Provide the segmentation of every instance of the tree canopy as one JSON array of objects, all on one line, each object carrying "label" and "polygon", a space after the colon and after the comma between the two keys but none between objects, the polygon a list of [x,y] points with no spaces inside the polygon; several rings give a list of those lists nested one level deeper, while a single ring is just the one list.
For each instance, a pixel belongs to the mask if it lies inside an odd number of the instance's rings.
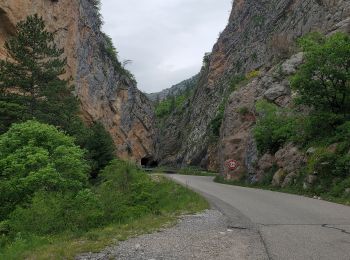
[{"label": "tree canopy", "polygon": [[318,33],[314,33],[300,39],[300,44],[305,54],[305,62],[294,77],[292,81],[292,85],[299,95],[298,102],[310,106],[321,112],[330,112],[342,115],[349,119],[350,111],[350,39],[349,35],[342,33],[338,33],[334,34],[329,37],[324,36]]}]

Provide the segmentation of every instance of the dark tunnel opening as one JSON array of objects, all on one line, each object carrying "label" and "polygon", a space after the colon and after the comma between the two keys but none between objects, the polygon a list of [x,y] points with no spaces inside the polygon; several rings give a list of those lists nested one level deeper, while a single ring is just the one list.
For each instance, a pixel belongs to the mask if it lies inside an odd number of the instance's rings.
[{"label": "dark tunnel opening", "polygon": [[158,166],[158,161],[153,158],[152,156],[147,156],[149,157],[143,157],[141,160],[141,166],[145,168],[154,168]]}]

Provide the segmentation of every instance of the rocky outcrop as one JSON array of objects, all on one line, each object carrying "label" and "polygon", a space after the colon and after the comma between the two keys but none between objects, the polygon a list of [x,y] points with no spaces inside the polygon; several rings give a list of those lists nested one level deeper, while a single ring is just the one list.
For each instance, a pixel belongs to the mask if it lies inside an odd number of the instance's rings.
[{"label": "rocky outcrop", "polygon": [[[221,34],[210,55],[205,57],[206,63],[201,72],[199,81],[195,93],[188,103],[184,112],[180,113],[174,113],[166,122],[164,133],[160,138],[158,156],[166,163],[182,165],[190,164],[202,166],[208,168],[215,165],[222,174],[231,178],[239,178],[245,173],[256,174],[255,165],[259,159],[251,132],[256,117],[254,109],[256,100],[265,98],[283,107],[290,105],[291,93],[288,78],[302,61],[302,54],[292,55],[297,52],[295,44],[297,38],[311,31],[320,31],[327,34],[337,30],[350,31],[350,2],[346,0],[283,0],[266,1],[256,0],[249,1],[243,0],[234,0],[233,6],[228,25]],[[229,93],[232,78],[236,75],[243,75],[255,70],[259,70],[258,76],[246,85],[235,91],[230,96],[226,107],[219,140],[211,137],[210,124],[217,114],[220,105]],[[228,159],[236,159],[240,165],[239,169],[233,173],[223,166]],[[249,112],[243,116],[238,111],[243,107]],[[216,155],[211,152],[215,150],[219,151]],[[283,63],[284,59],[290,59]]]},{"label": "rocky outcrop", "polygon": [[[231,177],[232,174],[238,174],[237,179],[248,173],[251,182],[261,181],[264,177],[264,173],[268,171],[272,166],[276,165],[280,168],[281,172],[288,174],[294,171],[289,168],[298,167],[303,158],[298,152],[295,147],[288,146],[272,155],[266,154],[259,159],[257,148],[255,144],[252,132],[257,117],[259,116],[255,110],[256,101],[262,99],[266,99],[282,107],[286,107],[290,105],[291,95],[290,83],[287,79],[296,69],[302,63],[302,54],[292,55],[291,58],[265,72],[261,71],[259,76],[243,87],[232,93],[227,104],[223,121],[219,146],[219,159],[221,167],[220,172],[225,176]],[[225,166],[224,162],[230,159],[236,159],[242,166],[240,170],[233,173]],[[241,107],[248,109],[250,116],[241,117],[240,112]],[[286,176],[280,174],[277,176]],[[234,144],[231,140],[235,140]]]},{"label": "rocky outcrop", "polygon": [[56,1],[50,0],[14,1],[0,0],[0,58],[7,56],[2,47],[5,40],[15,33],[15,24],[29,15],[37,13],[45,19],[48,30],[57,32],[56,42],[58,46],[64,48],[68,63],[65,78],[72,77],[75,88],[75,93],[81,102],[81,113],[86,122],[100,121],[112,135],[117,147],[117,153],[120,158],[134,160],[140,162],[143,157],[154,156],[154,140],[155,136],[153,108],[147,98],[137,89],[136,84],[131,75],[115,64],[115,59],[106,50],[109,44],[100,29],[101,25],[100,15],[97,6],[97,2],[93,0],[82,0],[78,1],[62,0]]}]

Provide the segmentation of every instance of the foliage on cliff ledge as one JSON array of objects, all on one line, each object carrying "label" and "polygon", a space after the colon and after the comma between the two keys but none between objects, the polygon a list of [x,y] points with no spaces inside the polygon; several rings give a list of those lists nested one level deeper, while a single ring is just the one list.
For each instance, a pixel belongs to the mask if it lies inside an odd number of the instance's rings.
[{"label": "foliage on cliff ledge", "polygon": [[[299,177],[292,186],[295,191],[309,192],[323,197],[350,199],[350,105],[350,35],[342,33],[337,33],[327,37],[317,33],[303,37],[299,42],[301,47],[305,54],[305,60],[292,79],[292,87],[296,91],[295,106],[286,110],[264,101],[257,102],[257,111],[260,117],[255,127],[254,132],[260,154],[268,153],[273,154],[289,141],[307,151],[310,147],[312,152],[307,161],[307,165],[301,172]],[[317,181],[305,189],[305,179],[310,176]],[[305,110],[305,106],[309,112],[300,112]]]},{"label": "foliage on cliff ledge", "polygon": [[[243,85],[247,82],[246,81],[250,79],[245,76],[240,75],[236,75],[231,79],[229,88],[224,92],[221,103],[220,103],[216,114],[214,118],[211,122],[209,127],[211,134],[214,138],[215,139],[219,137],[220,135],[220,130],[224,116],[225,111],[227,103],[231,94],[236,90],[242,85]],[[255,76],[255,71],[254,74]]]},{"label": "foliage on cliff ledge", "polygon": [[170,94],[163,100],[156,100],[155,105],[155,111],[158,121],[163,121],[167,118],[174,112],[181,113],[182,110],[185,103],[190,99],[193,94],[196,82],[191,83],[186,86],[186,88],[179,92],[175,94]]}]

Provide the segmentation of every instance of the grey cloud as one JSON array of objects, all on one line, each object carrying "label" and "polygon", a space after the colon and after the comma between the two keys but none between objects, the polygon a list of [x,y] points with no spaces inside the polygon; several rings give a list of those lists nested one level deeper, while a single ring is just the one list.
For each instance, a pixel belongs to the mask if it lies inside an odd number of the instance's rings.
[{"label": "grey cloud", "polygon": [[135,76],[139,84],[139,88],[146,92],[156,92],[168,87],[197,73],[202,65],[202,58],[204,53],[210,51],[217,38],[219,32],[223,30],[227,22],[231,5],[231,0],[150,0],[146,1],[138,0],[102,0],[102,12],[105,23],[103,28],[112,38],[119,52],[120,60],[129,59],[133,61],[128,67]]}]

